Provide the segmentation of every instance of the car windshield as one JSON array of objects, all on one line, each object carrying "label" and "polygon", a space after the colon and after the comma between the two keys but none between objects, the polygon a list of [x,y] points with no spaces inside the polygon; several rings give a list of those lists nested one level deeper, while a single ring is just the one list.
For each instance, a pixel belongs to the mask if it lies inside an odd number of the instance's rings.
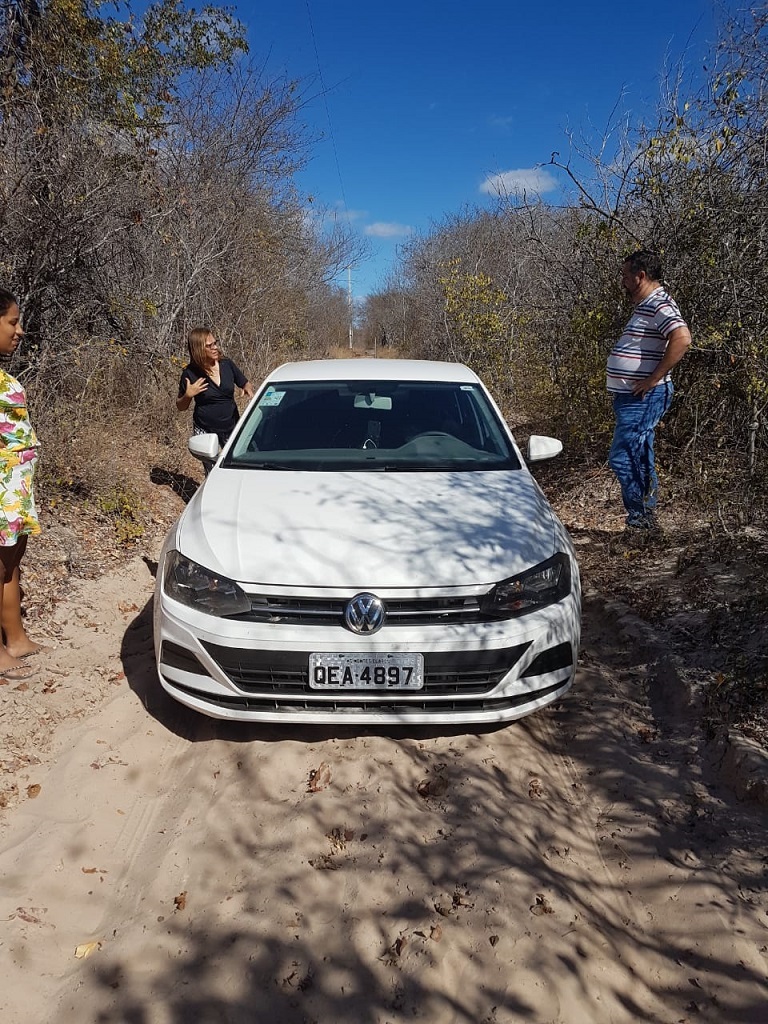
[{"label": "car windshield", "polygon": [[298,381],[269,383],[253,404],[221,466],[226,467],[320,471],[481,471],[519,469],[521,465],[500,421],[483,388],[472,383],[379,381]]}]

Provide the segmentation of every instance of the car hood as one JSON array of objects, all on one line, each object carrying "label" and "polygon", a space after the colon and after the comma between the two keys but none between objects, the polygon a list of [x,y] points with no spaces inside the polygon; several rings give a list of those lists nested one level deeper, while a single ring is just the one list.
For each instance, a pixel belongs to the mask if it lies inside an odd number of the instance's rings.
[{"label": "car hood", "polygon": [[180,521],[176,544],[182,555],[247,586],[314,587],[380,590],[490,585],[545,560],[553,554],[558,523],[529,471],[438,473],[335,473],[215,469],[193,498]]}]

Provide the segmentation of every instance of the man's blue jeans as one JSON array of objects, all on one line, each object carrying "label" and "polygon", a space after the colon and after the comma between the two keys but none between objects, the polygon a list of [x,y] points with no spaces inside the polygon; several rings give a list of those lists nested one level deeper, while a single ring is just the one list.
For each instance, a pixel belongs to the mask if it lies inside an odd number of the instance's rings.
[{"label": "man's blue jeans", "polygon": [[670,406],[673,394],[673,385],[669,382],[656,386],[642,398],[629,394],[615,394],[613,400],[616,424],[608,461],[620,484],[623,503],[627,511],[627,526],[650,526],[653,521],[653,513],[657,503],[658,478],[655,469],[654,443],[656,427]]}]

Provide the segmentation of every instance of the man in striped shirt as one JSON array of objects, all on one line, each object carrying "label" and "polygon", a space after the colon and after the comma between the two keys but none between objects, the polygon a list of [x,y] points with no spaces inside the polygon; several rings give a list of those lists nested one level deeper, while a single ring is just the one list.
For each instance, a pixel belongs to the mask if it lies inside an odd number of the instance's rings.
[{"label": "man in striped shirt", "polygon": [[612,397],[616,424],[608,461],[618,479],[627,516],[627,527],[647,530],[654,528],[658,483],[655,467],[654,447],[655,429],[670,405],[673,393],[670,371],[683,357],[691,343],[690,332],[676,304],[662,286],[662,268],[659,256],[654,252],[640,250],[627,257],[622,264],[622,286],[634,304],[633,313],[608,357],[607,370],[607,388]]}]

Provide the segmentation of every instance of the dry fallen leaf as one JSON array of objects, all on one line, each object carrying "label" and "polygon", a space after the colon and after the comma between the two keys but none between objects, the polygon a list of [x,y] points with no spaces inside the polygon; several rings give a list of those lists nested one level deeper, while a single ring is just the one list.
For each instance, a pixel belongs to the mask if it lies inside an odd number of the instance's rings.
[{"label": "dry fallen leaf", "polygon": [[79,959],[84,959],[90,956],[95,952],[100,949],[103,944],[99,940],[81,944],[76,947],[74,955]]},{"label": "dry fallen leaf", "polygon": [[401,935],[385,950],[380,959],[391,966],[395,965],[402,954],[408,943],[407,935]]},{"label": "dry fallen leaf", "polygon": [[331,854],[324,854],[317,858],[309,859],[307,863],[316,870],[338,870],[340,865],[334,860],[332,852]]},{"label": "dry fallen leaf", "polygon": [[529,782],[528,794],[530,799],[537,799],[541,798],[543,794],[541,780],[537,777],[533,777]]},{"label": "dry fallen leaf", "polygon": [[90,763],[90,767],[98,770],[108,765],[114,765],[127,766],[127,763],[113,756],[110,756]]},{"label": "dry fallen leaf", "polygon": [[15,797],[18,796],[18,786],[14,783],[0,791],[0,808],[4,808],[8,806]]},{"label": "dry fallen leaf", "polygon": [[454,909],[461,907],[466,907],[473,908],[474,904],[468,899],[468,894],[464,893],[457,889],[453,894],[452,899],[452,904]]},{"label": "dry fallen leaf", "polygon": [[331,778],[331,770],[329,765],[325,762],[321,762],[317,769],[310,771],[308,783],[308,792],[318,792],[323,790],[330,784]]},{"label": "dry fallen leaf", "polygon": [[442,776],[438,776],[430,779],[422,780],[417,786],[417,793],[424,798],[430,797],[435,798],[444,794],[448,788],[448,780]]},{"label": "dry fallen leaf", "polygon": [[118,606],[119,610],[123,613],[127,613],[131,612],[138,611],[138,605],[132,602],[120,602]]},{"label": "dry fallen leaf", "polygon": [[536,894],[536,903],[530,907],[531,912],[536,915],[539,916],[543,914],[553,914],[554,911],[544,894]]},{"label": "dry fallen leaf", "polygon": [[41,923],[41,919],[37,914],[45,911],[38,908],[28,908],[18,907],[15,913],[11,915],[11,919],[17,918],[27,923],[33,923],[37,924]]},{"label": "dry fallen leaf", "polygon": [[186,906],[187,896],[187,891],[184,891],[178,895],[174,899],[175,910],[184,910]]},{"label": "dry fallen leaf", "polygon": [[41,791],[41,784],[32,784],[27,787],[27,795],[29,799],[33,799],[37,797]]}]

